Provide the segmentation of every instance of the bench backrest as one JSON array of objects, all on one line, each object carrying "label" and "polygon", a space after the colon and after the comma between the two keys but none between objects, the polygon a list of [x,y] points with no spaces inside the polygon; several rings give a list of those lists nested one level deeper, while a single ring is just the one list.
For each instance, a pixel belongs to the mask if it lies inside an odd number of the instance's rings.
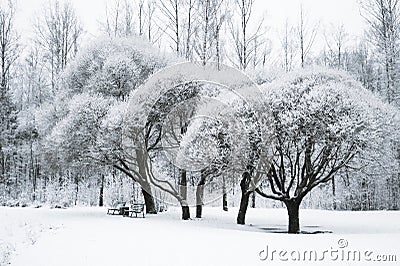
[{"label": "bench backrest", "polygon": [[126,202],[117,202],[116,204],[116,208],[120,208],[125,206],[126,204]]},{"label": "bench backrest", "polygon": [[132,210],[136,212],[143,212],[144,208],[144,204],[132,204],[131,207]]}]

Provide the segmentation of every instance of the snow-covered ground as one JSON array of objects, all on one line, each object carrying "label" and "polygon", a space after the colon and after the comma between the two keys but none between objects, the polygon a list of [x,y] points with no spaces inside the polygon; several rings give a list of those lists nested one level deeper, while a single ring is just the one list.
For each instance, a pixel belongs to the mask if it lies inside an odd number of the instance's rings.
[{"label": "snow-covered ground", "polygon": [[[399,265],[400,257],[400,212],[381,211],[371,212],[339,212],[315,210],[300,210],[302,230],[313,234],[290,235],[282,233],[286,228],[286,211],[282,209],[249,209],[246,226],[235,225],[237,209],[231,208],[228,213],[216,208],[204,208],[204,219],[180,220],[180,212],[178,208],[171,208],[166,212],[156,215],[147,215],[145,219],[106,215],[106,208],[35,209],[31,208],[12,208],[0,207],[0,265],[26,266],[87,265],[222,265],[311,265],[331,265]],[[390,260],[397,259],[397,262],[376,262],[383,259]]]}]

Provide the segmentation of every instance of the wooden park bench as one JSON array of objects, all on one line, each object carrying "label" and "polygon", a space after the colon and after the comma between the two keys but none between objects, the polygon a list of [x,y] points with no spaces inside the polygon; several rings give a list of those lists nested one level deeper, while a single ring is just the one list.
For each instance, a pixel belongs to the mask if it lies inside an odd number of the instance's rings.
[{"label": "wooden park bench", "polygon": [[112,215],[124,215],[124,213],[130,208],[125,206],[126,202],[118,202],[114,208],[110,208],[107,210],[107,214]]},{"label": "wooden park bench", "polygon": [[135,217],[138,217],[138,214],[142,213],[143,217],[144,218],[145,218],[145,214],[144,213],[145,209],[144,206],[146,205],[138,203],[135,203],[131,205],[130,209],[125,211],[124,216],[127,217],[133,217],[133,213],[135,213]]}]

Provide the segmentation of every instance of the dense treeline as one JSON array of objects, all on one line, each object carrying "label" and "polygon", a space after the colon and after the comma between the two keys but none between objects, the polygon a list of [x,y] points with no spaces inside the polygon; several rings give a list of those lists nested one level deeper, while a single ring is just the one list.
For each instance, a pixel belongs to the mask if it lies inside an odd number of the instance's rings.
[{"label": "dense treeline", "polygon": [[[309,24],[306,7],[299,7],[298,23],[294,25],[266,25],[264,20],[255,16],[253,0],[164,0],[160,1],[142,0],[117,0],[108,5],[103,18],[99,18],[99,33],[102,37],[89,42],[72,3],[67,1],[49,1],[35,20],[33,28],[34,38],[28,41],[22,38],[15,25],[17,2],[9,0],[1,3],[0,18],[0,203],[7,205],[43,204],[71,206],[78,204],[96,205],[109,204],[122,199],[129,200],[134,192],[134,180],[144,187],[148,185],[142,173],[130,176],[131,169],[126,169],[120,154],[109,151],[110,146],[102,147],[96,136],[104,127],[96,118],[109,115],[112,106],[126,101],[130,93],[141,85],[148,76],[165,66],[184,61],[199,61],[204,65],[214,62],[233,66],[245,72],[261,85],[265,86],[286,72],[314,66],[322,66],[346,71],[367,89],[398,110],[400,106],[400,69],[399,64],[400,48],[400,9],[396,0],[362,0],[360,6],[367,28],[363,38],[354,42],[343,25],[332,25],[324,29]],[[302,204],[306,207],[349,210],[400,209],[400,160],[399,139],[391,138],[380,144],[379,149],[362,154],[355,163],[344,165],[330,180],[308,194]],[[178,187],[184,175],[186,182],[196,184],[202,179],[197,174],[184,172],[166,163],[164,171]],[[238,206],[241,193],[239,173],[233,190],[224,192],[224,198],[230,205]],[[154,201],[145,195],[146,205],[155,211],[163,205],[157,199],[168,197],[160,191],[153,191]],[[265,201],[252,192],[250,204],[254,206],[283,206],[279,202]],[[281,29],[281,39],[270,41],[267,28]],[[317,36],[324,36],[326,45],[318,48],[314,43]],[[140,173],[140,158],[135,158]],[[93,150],[94,145],[102,151]]]}]

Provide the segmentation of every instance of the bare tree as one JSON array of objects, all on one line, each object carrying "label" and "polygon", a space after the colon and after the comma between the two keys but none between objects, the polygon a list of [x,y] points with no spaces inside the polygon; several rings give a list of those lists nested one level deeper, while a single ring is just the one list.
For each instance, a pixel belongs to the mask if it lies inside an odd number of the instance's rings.
[{"label": "bare tree", "polygon": [[[46,81],[45,69],[40,51],[40,47],[33,45],[26,56],[19,66],[18,73],[18,83],[13,86],[18,86],[14,93],[14,97],[18,97],[18,105],[17,107],[19,120],[25,121],[34,120],[34,115],[29,111],[39,107],[47,98],[49,100]],[[30,189],[31,196],[31,200],[35,201],[39,199],[39,194],[40,188],[38,184],[43,180],[41,170],[42,163],[41,160],[41,154],[38,148],[39,135],[34,123],[28,126],[20,123],[17,130],[19,137],[19,142],[20,148],[18,151],[17,169],[25,169],[17,173],[21,175],[21,179],[25,178],[26,181],[22,187],[29,186],[21,189]]]},{"label": "bare tree", "polygon": [[252,7],[254,3],[255,0],[236,0],[236,4],[238,5],[241,15],[240,20],[241,18],[241,43],[240,40],[239,42],[240,38],[238,35],[236,39],[239,41],[237,47],[237,53],[240,61],[240,65],[242,69],[246,69],[247,68],[248,60],[248,41],[247,37],[248,33],[248,25],[251,15],[252,11]]},{"label": "bare tree", "polygon": [[1,75],[0,79],[1,93],[3,96],[9,88],[10,71],[12,66],[15,62],[18,57],[18,50],[19,46],[18,42],[19,38],[14,28],[15,6],[13,1],[8,1],[6,7],[0,7],[0,45]]},{"label": "bare tree", "polygon": [[5,182],[8,176],[11,167],[12,155],[12,147],[7,147],[10,145],[13,138],[12,133],[14,127],[12,122],[15,121],[14,112],[14,106],[11,99],[10,89],[11,73],[13,67],[19,54],[18,50],[19,48],[19,38],[14,28],[15,6],[13,1],[8,1],[5,5],[0,5],[0,72],[0,120],[0,183]]},{"label": "bare tree", "polygon": [[283,34],[281,37],[281,44],[283,51],[284,61],[283,63],[285,71],[288,72],[292,70],[294,58],[295,57],[298,50],[298,47],[296,41],[294,37],[295,29],[294,27],[289,27],[289,23],[287,19],[284,28]]},{"label": "bare tree", "polygon": [[377,71],[374,66],[375,62],[374,63],[373,53],[371,49],[368,44],[368,40],[362,39],[356,46],[350,54],[351,57],[350,64],[346,66],[346,70],[348,70],[356,74],[359,80],[363,85],[363,86],[369,90],[377,92],[378,87],[375,83],[377,79],[376,74]]},{"label": "bare tree", "polygon": [[192,50],[192,37],[195,31],[194,29],[193,22],[194,21],[193,17],[194,9],[196,2],[196,0],[188,0],[187,5],[187,11],[186,32],[185,51],[185,58],[190,61],[193,57]]},{"label": "bare tree", "polygon": [[312,27],[309,26],[309,22],[306,14],[304,10],[303,5],[301,5],[300,8],[300,16],[298,28],[299,41],[300,51],[301,67],[304,67],[306,59],[309,54],[312,47],[315,41],[316,35],[317,35],[318,25],[316,25]]},{"label": "bare tree", "polygon": [[208,51],[211,46],[209,43],[211,39],[209,35],[210,33],[210,23],[212,10],[213,6],[212,5],[211,0],[206,0],[204,1],[198,1],[196,6],[197,18],[197,22],[196,20],[197,25],[195,35],[194,51],[199,58],[203,65],[205,65],[209,58],[209,54]]},{"label": "bare tree", "polygon": [[195,39],[196,39],[194,47],[195,52],[204,66],[211,60],[214,60],[220,63],[221,61],[221,39],[220,37],[221,29],[226,18],[226,14],[222,10],[222,5],[224,2],[224,0],[208,0],[197,2],[197,24],[195,34]]},{"label": "bare tree", "polygon": [[139,0],[137,5],[138,12],[137,10],[138,20],[138,32],[139,36],[141,36],[143,35],[144,27],[144,0]]},{"label": "bare tree", "polygon": [[[168,0],[164,1],[159,1],[161,13],[162,12],[166,18],[167,22],[166,21],[167,28],[165,32],[169,36],[173,43],[173,47],[177,55],[180,55],[180,27],[179,8],[180,8],[178,0]],[[189,19],[191,15],[191,10],[192,6],[190,4],[189,7]]]},{"label": "bare tree", "polygon": [[267,37],[266,39],[266,34],[268,30],[267,28],[263,27],[264,22],[264,18],[263,16],[261,21],[258,25],[258,33],[254,36],[253,41],[252,49],[253,51],[252,60],[253,64],[253,68],[255,69],[260,65],[263,67],[265,67],[266,62],[269,57],[271,53],[271,42]]},{"label": "bare tree", "polygon": [[[106,6],[106,12],[105,21],[100,23],[100,30],[106,33],[110,36],[117,37],[125,37],[133,35],[145,36],[151,43],[156,43],[161,38],[160,29],[155,20],[157,7],[155,0],[138,0],[136,6],[132,5],[131,1],[127,0],[116,0],[112,6]],[[135,15],[137,15],[136,21],[135,19]],[[138,27],[135,28],[136,23]]]},{"label": "bare tree", "polygon": [[57,76],[66,66],[70,59],[76,55],[78,48],[78,40],[82,33],[82,28],[80,23],[77,18],[74,8],[70,2],[62,2],[58,1],[49,1],[48,5],[44,10],[43,18],[38,18],[37,24],[35,25],[36,37],[36,41],[43,49],[45,54],[45,58],[48,63],[48,67],[51,77],[51,87],[53,91],[55,88]]},{"label": "bare tree", "polygon": [[164,30],[157,19],[158,18],[157,13],[157,2],[154,0],[148,0],[147,3],[147,12],[145,13],[147,34],[147,38],[150,43],[155,44],[160,42],[162,35],[165,31],[165,27],[164,26]]},{"label": "bare tree", "polygon": [[399,0],[373,0],[365,1],[367,0],[361,2],[362,10],[363,10],[362,14],[369,25],[369,38],[377,49],[378,54],[382,57],[384,66],[386,89],[386,97],[389,103],[397,101],[399,97],[399,92],[396,90],[398,79],[396,72],[399,57],[400,27],[400,19]]},{"label": "bare tree", "polygon": [[[384,89],[383,94],[388,102],[398,106],[400,106],[400,96],[398,70],[399,59],[400,29],[400,0],[371,0],[361,2],[363,13],[362,14],[369,25],[369,38],[377,49],[376,51],[381,59],[384,76]],[[387,179],[387,183],[392,184],[389,188],[388,192],[391,197],[398,198],[399,192],[398,188],[400,173],[390,175]],[[399,165],[400,165],[400,151],[398,148],[398,144],[393,143],[393,153],[397,154],[396,158]],[[397,204],[394,204],[390,207],[396,209],[398,208]]]},{"label": "bare tree", "polygon": [[112,6],[106,5],[106,11],[105,21],[100,23],[100,29],[105,32],[110,36],[115,36],[113,37],[122,36],[128,36],[134,33],[133,27],[134,27],[134,18],[133,8],[131,4],[128,0],[116,0]]},{"label": "bare tree", "polygon": [[325,38],[326,44],[329,50],[329,53],[333,55],[333,61],[331,64],[335,67],[339,68],[343,68],[344,62],[343,57],[344,51],[344,47],[346,43],[348,40],[348,33],[347,33],[343,24],[338,25],[340,26],[335,26],[331,25],[331,28],[327,34],[325,31]]},{"label": "bare tree", "polygon": [[[328,35],[325,31],[325,38],[326,44],[329,50],[329,54],[331,54],[333,59],[330,65],[339,69],[342,69],[344,64],[343,59],[343,55],[344,51],[343,51],[345,43],[348,41],[348,35],[343,24],[343,23],[338,26],[331,25],[331,29]],[[337,209],[336,194],[336,186],[335,177],[333,176],[331,180],[331,184],[333,199],[333,209],[335,210]]]},{"label": "bare tree", "polygon": [[263,20],[257,25],[255,30],[251,34],[249,27],[250,20],[252,16],[253,6],[255,0],[235,0],[235,4],[239,11],[240,26],[238,28],[232,21],[229,25],[232,38],[234,42],[234,50],[237,60],[236,65],[243,70],[247,68],[250,63],[251,65],[251,60],[254,55],[255,41],[261,34],[263,24]]},{"label": "bare tree", "polygon": [[215,46],[215,60],[217,63],[218,68],[219,68],[222,62],[222,53],[223,45],[220,43],[222,42],[221,37],[221,32],[226,20],[228,19],[229,15],[228,9],[227,9],[226,5],[222,5],[224,1],[220,0],[222,1],[217,2],[218,6],[217,10],[215,10],[214,15],[212,19],[212,24]]},{"label": "bare tree", "polygon": [[[331,62],[331,65],[339,69],[343,69],[343,52],[344,46],[348,39],[348,35],[343,24],[341,24],[335,28],[332,24],[330,34],[325,33],[325,41],[331,55],[333,55],[333,62]],[[336,186],[335,177],[333,176],[331,180],[331,184],[333,199],[333,209],[335,210],[337,209],[336,194]]]}]

